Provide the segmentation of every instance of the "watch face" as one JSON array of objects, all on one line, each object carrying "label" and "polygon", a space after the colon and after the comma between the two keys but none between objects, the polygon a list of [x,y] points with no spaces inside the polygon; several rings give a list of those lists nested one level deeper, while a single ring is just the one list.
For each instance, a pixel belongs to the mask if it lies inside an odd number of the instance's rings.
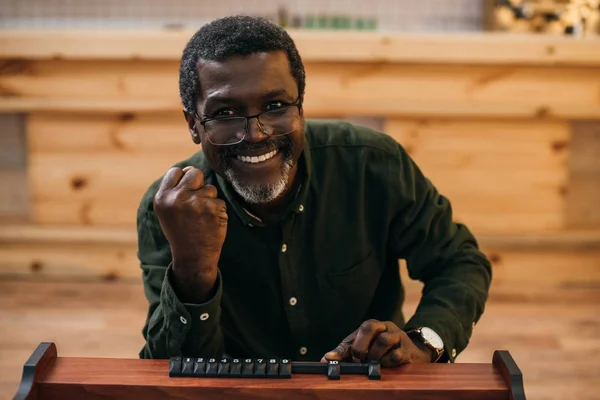
[{"label": "watch face", "polygon": [[432,330],[432,329],[425,327],[423,327],[421,331],[424,339],[428,341],[433,346],[438,349],[443,349],[444,345],[442,340],[439,335]]}]

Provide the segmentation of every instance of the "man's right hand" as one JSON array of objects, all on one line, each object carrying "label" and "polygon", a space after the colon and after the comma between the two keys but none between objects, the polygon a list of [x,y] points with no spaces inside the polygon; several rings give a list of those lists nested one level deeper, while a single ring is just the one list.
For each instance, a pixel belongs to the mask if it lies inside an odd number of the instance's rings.
[{"label": "man's right hand", "polygon": [[184,302],[199,303],[204,302],[210,294],[216,282],[218,262],[226,234],[228,217],[225,202],[217,197],[217,189],[212,185],[205,185],[202,170],[189,166],[182,169],[175,167],[170,169],[163,178],[154,199],[154,209],[164,234],[170,244],[173,258],[173,270],[179,295],[185,298]]}]

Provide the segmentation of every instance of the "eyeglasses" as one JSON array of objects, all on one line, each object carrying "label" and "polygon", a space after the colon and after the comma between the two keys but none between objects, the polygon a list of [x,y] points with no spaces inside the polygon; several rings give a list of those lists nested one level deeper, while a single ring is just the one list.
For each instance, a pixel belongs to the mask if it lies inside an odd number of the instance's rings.
[{"label": "eyeglasses", "polygon": [[210,142],[215,145],[234,145],[240,143],[247,137],[250,120],[256,118],[258,122],[259,129],[265,134],[269,136],[282,136],[290,134],[295,130],[294,125],[295,120],[299,117],[300,103],[300,99],[297,99],[294,103],[286,105],[276,109],[263,112],[252,116],[242,117],[227,117],[207,119],[201,120],[200,123],[204,129]]}]

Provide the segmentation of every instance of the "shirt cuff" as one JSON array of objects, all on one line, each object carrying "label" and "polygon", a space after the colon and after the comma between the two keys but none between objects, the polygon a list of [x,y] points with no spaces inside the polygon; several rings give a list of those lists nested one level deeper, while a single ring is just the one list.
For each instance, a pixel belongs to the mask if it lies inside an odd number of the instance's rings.
[{"label": "shirt cuff", "polygon": [[182,341],[186,338],[192,336],[202,336],[210,332],[214,331],[215,327],[220,324],[220,317],[221,309],[220,305],[222,296],[222,280],[220,270],[217,270],[217,290],[213,297],[200,304],[185,303],[181,302],[174,290],[173,281],[172,263],[168,266],[163,283],[161,294],[161,303],[166,306],[166,318],[169,331],[176,337]]},{"label": "shirt cuff", "polygon": [[454,363],[456,358],[467,346],[467,334],[460,322],[452,313],[445,309],[436,307],[435,309],[430,309],[419,311],[405,324],[403,330],[407,331],[421,327],[428,327],[437,333],[444,343],[444,352],[437,363]]}]

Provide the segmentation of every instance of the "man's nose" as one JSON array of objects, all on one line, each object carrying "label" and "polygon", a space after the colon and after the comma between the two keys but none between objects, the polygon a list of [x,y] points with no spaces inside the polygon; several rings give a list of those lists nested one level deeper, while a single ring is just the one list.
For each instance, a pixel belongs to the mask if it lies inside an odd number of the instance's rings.
[{"label": "man's nose", "polygon": [[264,133],[261,127],[260,123],[257,118],[253,118],[248,121],[248,129],[247,134],[245,140],[249,142],[259,142],[264,140],[269,136]]}]

